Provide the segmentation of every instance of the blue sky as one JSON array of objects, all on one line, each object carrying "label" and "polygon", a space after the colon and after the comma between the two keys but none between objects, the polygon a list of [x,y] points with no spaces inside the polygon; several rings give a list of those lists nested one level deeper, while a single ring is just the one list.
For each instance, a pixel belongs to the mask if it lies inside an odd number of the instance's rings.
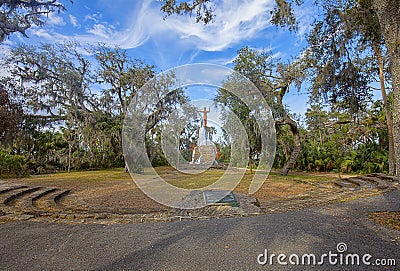
[{"label": "blue sky", "polygon": [[[196,24],[193,18],[186,16],[172,16],[164,20],[159,1],[153,0],[130,1],[124,0],[106,0],[84,1],[75,0],[74,4],[66,3],[67,11],[59,14],[51,14],[48,18],[46,25],[42,27],[33,27],[27,32],[29,39],[18,35],[13,35],[4,43],[8,46],[23,42],[31,44],[37,44],[41,42],[60,42],[68,40],[76,40],[83,44],[92,44],[98,42],[103,42],[111,46],[117,45],[122,48],[126,49],[133,58],[141,58],[147,63],[155,65],[159,71],[164,71],[179,65],[194,63],[211,63],[232,67],[232,61],[236,55],[237,50],[244,46],[261,49],[270,49],[276,57],[286,60],[296,56],[305,45],[305,34],[309,29],[316,13],[314,8],[308,5],[297,8],[296,14],[299,19],[300,27],[298,32],[292,34],[287,30],[274,27],[269,21],[270,13],[276,0],[219,0],[214,8],[216,17],[214,23],[208,25]],[[304,90],[300,93],[294,88],[284,100],[292,112],[305,113],[307,96]],[[205,97],[198,93],[193,96]]]}]

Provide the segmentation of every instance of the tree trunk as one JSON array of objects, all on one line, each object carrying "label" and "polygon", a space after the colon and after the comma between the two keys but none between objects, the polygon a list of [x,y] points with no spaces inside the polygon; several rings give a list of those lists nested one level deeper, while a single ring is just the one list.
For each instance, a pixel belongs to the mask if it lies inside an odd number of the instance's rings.
[{"label": "tree trunk", "polygon": [[281,175],[286,176],[287,176],[291,167],[293,166],[297,159],[301,149],[301,145],[300,136],[297,124],[293,119],[291,119],[289,115],[285,114],[282,120],[275,123],[278,125],[289,125],[294,138],[294,147],[289,159],[286,162],[281,172]]},{"label": "tree trunk", "polygon": [[372,5],[378,16],[383,33],[391,64],[391,70],[393,90],[393,127],[395,127],[393,134],[396,163],[396,175],[400,176],[400,103],[400,4],[399,0],[372,0]]},{"label": "tree trunk", "polygon": [[68,144],[68,167],[67,172],[70,173],[71,167],[71,155],[72,157],[71,153],[72,153],[71,141],[69,141]]},{"label": "tree trunk", "polygon": [[285,160],[289,160],[290,158],[290,146],[289,146],[286,144],[285,143],[283,139],[282,141],[283,147],[283,151],[285,156]]},{"label": "tree trunk", "polygon": [[384,66],[383,62],[381,49],[380,44],[374,43],[373,48],[375,56],[378,62],[379,70],[380,85],[382,96],[383,101],[386,114],[386,120],[388,128],[389,151],[389,175],[395,175],[396,171],[395,162],[395,154],[393,134],[393,119],[392,114],[390,110],[390,106],[388,100],[385,85],[384,70]]},{"label": "tree trunk", "polygon": [[[283,117],[281,120],[277,120],[274,125],[289,125],[294,138],[294,147],[289,159],[290,160],[287,160],[281,172],[281,175],[286,176],[288,175],[290,169],[294,164],[296,161],[301,150],[301,143],[300,136],[297,124],[286,112],[283,113]],[[289,88],[289,85],[284,85],[281,89],[277,96],[277,101],[279,106],[284,110],[283,102],[283,98],[284,96],[287,92]]]},{"label": "tree trunk", "polygon": [[253,161],[251,157],[249,157],[249,162],[250,174],[253,174]]}]

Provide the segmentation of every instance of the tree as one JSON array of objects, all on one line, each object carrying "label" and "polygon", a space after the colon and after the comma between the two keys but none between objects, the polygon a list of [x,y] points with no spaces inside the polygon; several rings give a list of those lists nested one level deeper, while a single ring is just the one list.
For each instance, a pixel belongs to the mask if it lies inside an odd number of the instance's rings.
[{"label": "tree", "polygon": [[126,110],[132,98],[147,81],[154,77],[155,71],[153,66],[146,64],[141,60],[137,59],[133,60],[127,55],[126,51],[118,47],[112,48],[107,47],[103,44],[99,44],[91,49],[97,61],[98,65],[96,73],[96,82],[104,86],[100,98],[100,106],[103,113],[103,118],[109,119],[104,124],[112,137],[110,143],[112,147],[114,154],[118,154],[122,157],[122,131],[123,121],[125,117]]},{"label": "tree", "polygon": [[[393,135],[393,122],[392,118],[391,107],[388,102],[385,84],[385,71],[382,50],[383,37],[378,18],[371,6],[364,3],[357,3],[353,1],[331,1],[323,5],[325,11],[324,16],[321,21],[317,23],[309,39],[311,47],[311,51],[318,52],[315,59],[321,59],[318,64],[322,67],[319,73],[320,77],[325,77],[334,86],[322,91],[326,93],[336,89],[335,85],[339,85],[341,80],[344,79],[351,84],[345,84],[345,91],[339,94],[345,97],[352,97],[354,92],[351,88],[353,85],[358,88],[355,78],[360,78],[361,82],[367,80],[370,82],[373,78],[375,67],[368,67],[360,69],[356,72],[356,76],[347,76],[343,78],[339,75],[334,75],[322,72],[324,70],[342,69],[342,63],[355,63],[361,58],[368,59],[362,54],[370,54],[369,50],[372,50],[379,72],[380,87],[386,112],[387,127],[389,135],[389,174],[395,174],[395,159]],[[329,55],[329,62],[326,62],[325,55]],[[368,64],[366,61],[362,61],[361,65]],[[323,28],[323,32],[317,32]],[[326,48],[325,50],[318,48],[320,47]],[[345,76],[349,72],[345,70]],[[369,97],[364,95],[358,97]],[[350,107],[355,106],[350,103]],[[365,76],[360,75],[364,72]]]},{"label": "tree", "polygon": [[[38,161],[48,161],[39,158],[44,155],[37,148],[44,147],[37,144],[57,145],[48,142],[60,136],[41,135],[43,128],[62,127],[61,136],[64,142],[63,149],[55,152],[63,162],[66,169],[114,167],[124,165],[124,158],[122,152],[122,129],[127,107],[132,99],[137,94],[150,94],[148,103],[141,104],[143,111],[153,111],[143,123],[146,137],[155,126],[167,118],[177,105],[187,101],[181,88],[167,93],[167,86],[175,86],[173,75],[164,77],[156,82],[152,89],[144,90],[139,93],[144,84],[154,76],[154,67],[147,64],[140,60],[131,60],[123,49],[115,48],[107,48],[103,46],[94,46],[90,49],[98,63],[92,66],[89,58],[80,52],[80,45],[74,41],[62,44],[43,44],[37,47],[25,45],[21,45],[12,49],[11,54],[6,63],[11,75],[4,74],[2,80],[8,84],[8,89],[12,89],[24,103],[26,110],[30,114],[24,116],[23,129],[16,145],[17,152],[26,154],[33,167],[39,166]],[[165,96],[157,100],[160,94],[159,88],[163,89]],[[157,101],[151,108],[150,100]],[[43,140],[37,141],[40,136]]]},{"label": "tree", "polygon": [[125,111],[130,102],[131,97],[149,80],[155,76],[154,66],[148,65],[141,60],[137,59],[133,60],[127,55],[126,51],[117,47],[113,48],[106,47],[104,44],[100,44],[92,49],[92,50],[99,65],[97,72],[97,77],[96,81],[101,84],[108,84],[109,88],[103,90],[102,97],[103,99],[102,106],[114,115],[120,115],[124,118]]},{"label": "tree", "polygon": [[291,168],[295,163],[300,153],[301,149],[301,139],[298,125],[296,121],[292,118],[288,112],[284,107],[283,101],[283,97],[289,92],[291,85],[293,85],[300,89],[302,83],[305,78],[305,73],[304,64],[301,59],[297,59],[291,63],[286,64],[278,63],[275,80],[274,92],[277,98],[278,107],[281,114],[281,118],[276,120],[276,126],[287,125],[290,127],[291,132],[293,136],[293,149],[290,155],[290,157],[285,164],[281,172],[282,175],[286,176]]},{"label": "tree", "polygon": [[389,103],[385,83],[385,70],[382,49],[382,45],[384,42],[382,30],[377,14],[371,7],[370,3],[366,3],[369,1],[359,1],[358,5],[351,7],[347,13],[345,21],[348,29],[347,33],[353,34],[354,32],[359,33],[363,36],[363,43],[371,46],[378,65],[380,86],[383,102],[386,114],[386,120],[388,132],[389,146],[389,174],[394,175],[396,174],[396,166],[395,161],[396,159],[394,145],[393,128],[393,116],[391,110],[391,104]]},{"label": "tree", "polygon": [[[14,82],[13,87],[24,101],[29,115],[25,116],[23,141],[18,145],[24,149],[32,163],[38,163],[40,154],[36,149],[45,146],[38,146],[39,142],[35,139],[41,136],[41,131],[44,127],[49,128],[55,126],[66,126],[63,133],[68,144],[63,147],[68,148],[67,154],[68,170],[72,167],[78,168],[85,167],[100,167],[100,163],[104,165],[103,153],[99,153],[99,141],[104,146],[108,146],[108,131],[103,127],[99,127],[102,122],[100,107],[95,95],[91,93],[92,77],[91,67],[88,60],[78,51],[79,43],[70,42],[59,45],[55,44],[43,44],[38,47],[23,45],[13,48],[10,57],[6,60],[10,68],[11,76],[10,82]],[[80,156],[80,161],[76,162],[75,156]],[[114,158],[109,159],[119,160]]]},{"label": "tree", "polygon": [[[369,10],[376,14],[379,20],[379,24],[383,34],[385,44],[389,54],[389,58],[391,65],[391,75],[393,79],[392,85],[393,89],[393,127],[400,127],[400,37],[400,2],[397,0],[349,0],[344,2],[350,7],[358,5],[365,7],[373,7]],[[296,30],[297,25],[293,10],[293,4],[300,5],[302,1],[276,0],[276,5],[271,18],[272,23],[281,26],[287,26],[292,30]],[[199,5],[194,5],[184,4],[192,1],[184,1],[177,4],[176,1],[165,0],[161,9],[165,12],[169,7],[169,12],[166,12],[167,15],[174,14],[190,13],[190,9],[195,9]],[[393,142],[396,158],[396,174],[400,176],[400,130],[393,130]],[[202,21],[206,24],[213,20],[201,20],[201,18],[213,17],[212,8],[209,8],[207,14],[201,9],[197,15],[197,21]],[[191,3],[199,3],[210,6],[216,1],[210,0],[198,1],[194,0]],[[322,3],[322,5],[330,6],[333,9],[337,1],[323,1],[315,3]],[[349,68],[355,70],[350,65]],[[211,10],[211,15],[208,14]],[[371,21],[368,18],[367,22]],[[181,11],[188,10],[185,12]]]},{"label": "tree", "polygon": [[[389,58],[391,65],[391,70],[393,93],[393,127],[400,127],[400,3],[396,0],[358,0],[364,4],[371,4],[378,17],[385,41],[386,46],[389,54]],[[393,131],[394,146],[396,157],[396,174],[400,177],[400,132],[398,129]]]},{"label": "tree", "polygon": [[387,131],[382,128],[385,127],[385,112],[382,100],[377,101],[368,105],[367,109],[360,115],[357,123],[352,122],[352,117],[347,111],[333,105],[328,111],[324,110],[320,103],[312,102],[306,113],[306,121],[307,125],[302,131],[302,150],[299,157],[297,165],[300,170],[317,171],[359,172],[360,173],[387,172],[388,168],[388,146],[387,142],[388,136]]},{"label": "tree", "polygon": [[[215,17],[213,3],[217,2],[214,0],[194,0],[186,1],[166,0],[162,0],[161,10],[165,15],[165,17],[171,16],[172,14],[185,15],[189,14],[191,16],[194,11],[196,15],[195,20],[197,23],[202,22],[205,24],[212,23]],[[293,12],[292,6],[301,4],[303,0],[275,0],[276,5],[274,9],[271,13],[272,14],[271,21],[274,25],[289,26],[290,30],[295,30],[297,28],[297,24],[295,16]]]},{"label": "tree", "polygon": [[378,65],[380,86],[384,106],[386,114],[386,120],[388,132],[389,143],[389,174],[395,175],[396,171],[395,162],[396,159],[395,154],[393,132],[393,118],[391,110],[391,105],[388,100],[385,83],[385,73],[384,62],[382,54],[383,33],[379,21],[378,17],[375,11],[371,9],[371,4],[364,1],[359,1],[358,5],[352,7],[346,12],[344,20],[346,24],[347,31],[351,36],[354,32],[359,33],[363,36],[363,43],[371,46]]},{"label": "tree", "polygon": [[[7,60],[7,65],[10,65],[11,76],[19,81],[15,86],[23,98],[32,115],[27,120],[26,129],[35,131],[36,135],[40,134],[40,130],[46,127],[52,127],[55,123],[60,122],[76,133],[71,137],[80,142],[82,148],[88,141],[93,139],[93,134],[84,136],[85,127],[92,124],[90,116],[94,111],[99,110],[97,99],[91,92],[90,88],[91,82],[91,73],[89,61],[78,51],[78,44],[74,42],[70,42],[62,44],[43,44],[39,47],[24,45],[18,46],[12,49],[10,57]],[[35,146],[34,139],[28,152],[28,158],[35,160],[33,153]],[[68,162],[71,166],[72,154],[69,153]],[[27,142],[30,141],[31,136],[28,132],[26,135]],[[69,146],[76,143],[69,141]],[[89,154],[93,149],[87,148]]]},{"label": "tree", "polygon": [[179,87],[174,71],[168,71],[153,78],[140,88],[133,98],[127,109],[122,135],[125,151],[126,149],[125,157],[130,172],[141,173],[144,167],[150,166],[149,161],[146,156],[149,150],[143,150],[146,142],[153,129],[157,129],[161,122],[168,122],[172,113],[177,110],[178,106],[183,106],[188,100],[184,93],[182,88]]},{"label": "tree", "polygon": [[359,112],[364,109],[371,98],[371,88],[368,81],[369,77],[364,71],[364,63],[357,48],[353,48],[354,39],[348,37],[343,29],[344,27],[338,10],[326,10],[326,16],[320,21],[316,23],[314,28],[308,38],[309,48],[306,50],[304,59],[307,63],[308,72],[312,77],[311,81],[312,83],[311,94],[314,96],[322,96],[331,102],[348,109],[355,121]]},{"label": "tree", "polygon": [[65,5],[56,0],[40,1],[32,0],[28,1],[24,0],[7,0],[5,1],[0,1],[0,43],[2,43],[6,37],[10,36],[13,33],[18,32],[27,38],[26,30],[35,25],[40,26],[45,23],[45,15],[55,12],[60,12],[66,10]]},{"label": "tree", "polygon": [[18,132],[20,124],[23,118],[23,110],[21,104],[13,100],[10,94],[9,85],[6,80],[2,80],[0,87],[0,117],[1,121],[0,126],[0,146],[7,147],[11,145],[14,139]]},{"label": "tree", "polygon": [[18,46],[12,49],[11,56],[7,59],[7,63],[11,68],[11,76],[18,79],[20,83],[17,87],[22,95],[26,102],[35,113],[40,111],[54,117],[72,120],[82,120],[85,114],[97,109],[98,105],[95,95],[91,93],[90,86],[91,82],[90,75],[90,66],[89,62],[82,54],[78,52],[78,44],[74,42],[69,42],[60,45],[54,44],[43,44],[37,48],[33,46],[23,45]]},{"label": "tree", "polygon": [[[300,139],[299,130],[296,121],[293,120],[285,108],[283,102],[283,97],[289,90],[290,86],[294,83],[299,86],[304,75],[298,62],[295,61],[289,64],[275,63],[272,59],[272,53],[260,50],[259,51],[245,47],[238,51],[238,55],[234,61],[235,64],[234,69],[241,74],[245,76],[259,89],[266,99],[273,112],[276,127],[288,125],[293,135],[293,149],[281,172],[282,175],[287,175],[290,169],[294,164],[300,152]],[[215,101],[222,103],[230,108],[238,117],[244,125],[249,137],[250,151],[250,161],[254,160],[261,148],[260,132],[255,120],[248,109],[245,104],[225,90],[221,89]]]}]

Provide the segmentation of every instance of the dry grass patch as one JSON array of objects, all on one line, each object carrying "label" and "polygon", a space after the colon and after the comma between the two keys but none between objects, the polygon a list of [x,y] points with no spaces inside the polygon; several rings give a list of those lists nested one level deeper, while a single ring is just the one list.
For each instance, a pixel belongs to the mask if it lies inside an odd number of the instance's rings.
[{"label": "dry grass patch", "polygon": [[391,212],[388,211],[384,212],[376,212],[369,215],[369,218],[377,223],[389,228],[400,230],[400,212],[393,211]]},{"label": "dry grass patch", "polygon": [[[16,179],[10,179],[9,182],[24,183],[22,184],[70,189],[72,193],[78,196],[89,204],[106,207],[123,208],[132,208],[140,210],[156,210],[165,209],[165,207],[146,196],[135,184],[132,180],[130,174],[124,172],[122,168],[90,171],[84,171],[33,176],[28,178]],[[263,185],[254,195],[261,202],[276,198],[290,196],[303,193],[310,190],[315,189],[318,183],[336,179],[335,174],[321,174],[298,172],[291,173],[287,176],[280,176],[278,172],[272,172]],[[170,167],[159,167],[155,169],[161,177],[171,184],[178,187],[189,189],[197,189],[208,186],[216,181],[224,174],[224,170],[220,169],[210,169],[200,174],[185,174]],[[238,193],[247,194],[249,186],[254,175],[247,171],[239,184],[234,191]],[[140,174],[138,178],[147,178],[151,175],[145,174]]]}]

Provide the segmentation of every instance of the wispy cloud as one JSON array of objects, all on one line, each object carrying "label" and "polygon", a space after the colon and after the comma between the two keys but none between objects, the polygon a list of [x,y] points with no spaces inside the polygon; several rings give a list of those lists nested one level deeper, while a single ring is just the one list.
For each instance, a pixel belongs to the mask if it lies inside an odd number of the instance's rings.
[{"label": "wispy cloud", "polygon": [[63,18],[59,16],[58,15],[53,13],[49,13],[47,19],[47,24],[51,25],[52,26],[64,26],[66,24]]},{"label": "wispy cloud", "polygon": [[79,28],[82,26],[78,23],[78,19],[74,16],[70,14],[69,13],[69,18],[70,22],[73,27]]},{"label": "wispy cloud", "polygon": [[[212,24],[205,25],[201,23],[195,23],[193,18],[186,16],[171,16],[164,20],[163,15],[159,10],[160,6],[149,0],[145,0],[139,7],[135,9],[125,31],[117,32],[111,42],[113,44],[119,44],[122,48],[129,49],[138,47],[149,41],[153,43],[157,49],[156,56],[157,64],[163,67],[170,67],[170,65],[174,65],[193,62],[201,51],[212,52],[219,52],[233,47],[243,42],[247,42],[260,36],[265,29],[271,26],[269,19],[269,11],[273,8],[274,0],[261,1],[257,0],[221,0],[215,8],[215,20]],[[229,59],[218,64],[225,64],[229,63],[231,59]],[[217,63],[214,60],[209,62]]]},{"label": "wispy cloud", "polygon": [[300,42],[304,40],[307,34],[309,33],[313,26],[314,21],[317,17],[318,12],[315,11],[316,6],[303,5],[302,6],[295,8],[294,12],[296,17],[299,24],[298,30],[296,33],[297,38],[301,41]]},{"label": "wispy cloud", "polygon": [[[215,21],[207,25],[200,23],[195,23],[193,18],[186,16],[171,16],[164,20],[160,7],[160,3],[152,0],[144,0],[134,3],[135,7],[128,10],[120,10],[112,21],[108,19],[99,12],[92,11],[81,19],[85,24],[84,33],[80,31],[68,36],[61,34],[50,28],[45,31],[33,30],[34,34],[54,42],[67,39],[74,39],[83,43],[91,43],[102,42],[111,46],[117,45],[125,49],[137,48],[150,42],[155,49],[152,54],[157,64],[163,68],[168,68],[172,65],[187,63],[194,61],[200,52],[220,52],[259,37],[265,29],[271,26],[269,19],[270,13],[276,0],[220,0],[215,7]],[[78,19],[70,14],[69,19],[72,26],[79,27]],[[229,63],[232,59],[225,59],[223,64]]]},{"label": "wispy cloud", "polygon": [[[151,1],[145,1],[137,14],[131,17],[137,18],[131,22],[130,29],[135,29],[130,37],[126,38],[125,47],[133,47],[139,44],[138,38],[151,36],[155,40],[159,35],[172,34],[179,38],[178,42],[184,43],[193,46],[197,49],[208,51],[220,51],[230,47],[244,40],[248,40],[257,36],[261,30],[267,28],[270,24],[267,17],[268,11],[272,9],[273,4],[272,0],[265,1],[253,0],[240,1],[238,0],[222,0],[219,5],[215,7],[215,22],[207,25],[194,23],[193,18],[189,18],[184,16],[171,16],[164,21],[158,5],[151,4]],[[142,35],[133,34],[141,31]],[[128,41],[132,41],[131,45]]]},{"label": "wispy cloud", "polygon": [[[126,15],[130,19],[123,29],[120,27],[118,31],[109,31],[110,28],[105,26],[102,14],[98,12],[85,15],[84,20],[95,22],[93,26],[87,29],[87,34],[74,35],[78,39],[87,39],[89,33],[104,38],[103,42],[115,44],[119,44],[126,49],[140,46],[150,37],[155,40],[163,40],[165,36],[171,36],[175,37],[174,41],[196,49],[208,51],[220,51],[230,47],[242,41],[251,39],[255,37],[264,29],[270,26],[268,19],[268,15],[273,6],[273,0],[262,1],[256,0],[221,0],[219,5],[215,7],[216,22],[206,25],[200,23],[196,24],[193,19],[186,16],[172,16],[164,20],[161,12],[159,3],[149,0],[143,0],[139,6]],[[71,15],[69,17],[70,21],[73,26],[78,26],[77,18]],[[56,17],[50,19],[55,23],[63,23]]]},{"label": "wispy cloud", "polygon": [[86,20],[84,21],[91,21],[89,20],[96,22],[94,23],[98,23],[100,22],[102,18],[102,14],[98,12],[97,13],[87,14],[84,19]]},{"label": "wispy cloud", "polygon": [[33,34],[41,38],[43,38],[49,40],[55,40],[56,37],[48,32],[48,31],[45,30],[40,28],[32,28],[31,30]]},{"label": "wispy cloud", "polygon": [[111,39],[113,36],[113,29],[103,24],[95,24],[91,29],[87,30],[87,32],[92,34],[101,38],[107,39]]}]

